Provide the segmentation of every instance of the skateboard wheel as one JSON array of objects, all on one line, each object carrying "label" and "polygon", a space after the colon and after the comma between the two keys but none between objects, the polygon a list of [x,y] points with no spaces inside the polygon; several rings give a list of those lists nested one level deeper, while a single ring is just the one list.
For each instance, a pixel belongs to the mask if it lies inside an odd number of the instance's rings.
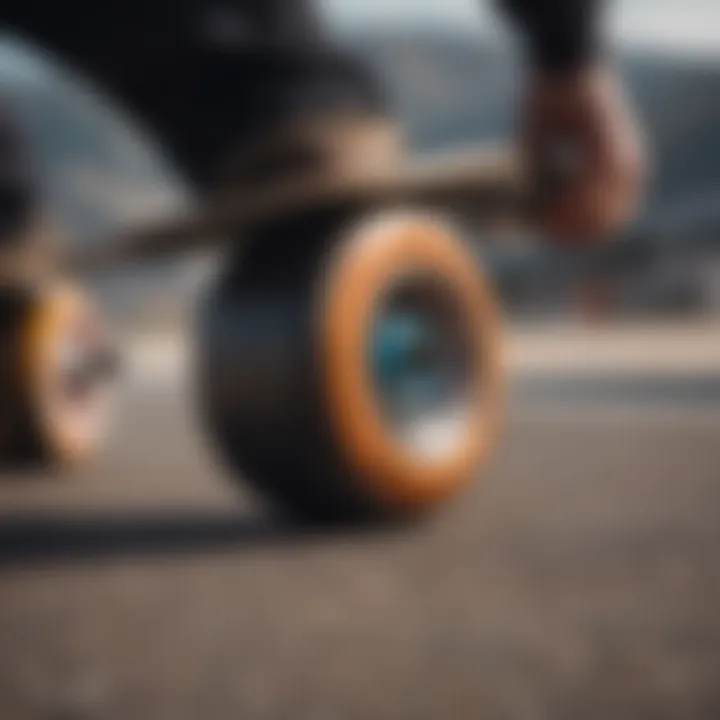
[{"label": "skateboard wheel", "polygon": [[0,375],[0,469],[29,466],[60,467],[82,461],[93,455],[106,433],[112,396],[110,377],[114,373],[115,357],[104,327],[97,313],[79,291],[66,285],[24,292],[10,292],[0,299],[0,331],[3,347],[3,367]]},{"label": "skateboard wheel", "polygon": [[414,515],[437,506],[461,490],[485,463],[495,442],[503,406],[503,373],[498,319],[492,294],[470,249],[439,221],[422,215],[396,214],[369,219],[343,231],[326,233],[314,246],[303,237],[278,249],[257,242],[247,258],[222,279],[203,316],[200,350],[201,394],[204,412],[222,455],[276,503],[295,514],[326,520]]}]

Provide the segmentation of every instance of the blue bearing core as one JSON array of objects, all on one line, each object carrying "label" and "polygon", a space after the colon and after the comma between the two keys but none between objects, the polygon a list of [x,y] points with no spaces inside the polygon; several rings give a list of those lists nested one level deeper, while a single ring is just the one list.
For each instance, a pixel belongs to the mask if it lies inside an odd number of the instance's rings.
[{"label": "blue bearing core", "polygon": [[443,347],[447,332],[438,317],[426,312],[387,308],[375,324],[371,339],[371,360],[374,382],[382,404],[403,415],[416,415],[434,411],[452,396],[454,372]]}]

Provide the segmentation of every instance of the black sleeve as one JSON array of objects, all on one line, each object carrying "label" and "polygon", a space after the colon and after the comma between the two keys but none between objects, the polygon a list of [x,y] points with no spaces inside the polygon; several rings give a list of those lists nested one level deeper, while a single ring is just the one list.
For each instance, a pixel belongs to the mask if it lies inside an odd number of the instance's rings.
[{"label": "black sleeve", "polygon": [[500,4],[506,11],[524,35],[530,60],[536,67],[549,72],[560,72],[577,68],[597,57],[602,51],[601,13],[606,0],[499,0]]}]

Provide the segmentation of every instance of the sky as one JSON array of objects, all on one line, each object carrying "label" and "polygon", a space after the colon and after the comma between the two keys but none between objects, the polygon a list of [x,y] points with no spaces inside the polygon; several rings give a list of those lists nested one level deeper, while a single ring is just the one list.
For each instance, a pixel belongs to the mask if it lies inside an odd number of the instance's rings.
[{"label": "sky", "polygon": [[[614,0],[611,21],[611,35],[619,44],[677,51],[687,54],[720,56],[720,0]],[[449,25],[466,29],[474,27],[492,32],[497,31],[497,20],[488,6],[489,0],[482,1],[479,12],[477,0],[316,0],[341,28],[359,23],[402,24],[417,22]]]}]

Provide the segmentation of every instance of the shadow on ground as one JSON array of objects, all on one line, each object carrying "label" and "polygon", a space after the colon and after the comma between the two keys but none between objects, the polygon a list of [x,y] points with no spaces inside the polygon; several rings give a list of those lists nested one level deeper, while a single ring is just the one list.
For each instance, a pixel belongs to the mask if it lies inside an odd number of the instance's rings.
[{"label": "shadow on ground", "polygon": [[208,512],[190,513],[141,513],[130,515],[109,514],[58,517],[44,514],[0,515],[0,567],[28,564],[66,563],[128,557],[161,556],[234,551],[360,535],[370,531],[379,531],[380,527],[304,524],[260,514]]}]

